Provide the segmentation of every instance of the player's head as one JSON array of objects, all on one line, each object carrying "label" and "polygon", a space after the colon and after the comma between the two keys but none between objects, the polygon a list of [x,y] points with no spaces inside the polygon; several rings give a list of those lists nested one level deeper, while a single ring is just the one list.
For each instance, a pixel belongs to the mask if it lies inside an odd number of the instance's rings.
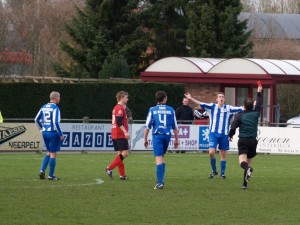
[{"label": "player's head", "polygon": [[60,100],[60,93],[56,91],[52,91],[50,94],[50,102],[52,102],[56,104],[59,104]]},{"label": "player's head", "polygon": [[158,103],[160,103],[165,104],[167,101],[167,96],[166,92],[162,91],[158,91],[157,93],[156,91],[155,97]]},{"label": "player's head", "polygon": [[244,106],[245,110],[252,110],[254,106],[254,103],[252,99],[250,98],[248,98],[244,100]]},{"label": "player's head", "polygon": [[182,101],[182,104],[185,106],[187,106],[189,102],[189,100],[188,99],[184,97]]},{"label": "player's head", "polygon": [[225,101],[225,96],[223,92],[218,92],[217,97],[217,99],[216,100],[219,105],[223,105]]},{"label": "player's head", "polygon": [[128,100],[128,93],[124,91],[120,91],[116,94],[116,98],[117,102],[122,102],[123,104],[127,104]]}]

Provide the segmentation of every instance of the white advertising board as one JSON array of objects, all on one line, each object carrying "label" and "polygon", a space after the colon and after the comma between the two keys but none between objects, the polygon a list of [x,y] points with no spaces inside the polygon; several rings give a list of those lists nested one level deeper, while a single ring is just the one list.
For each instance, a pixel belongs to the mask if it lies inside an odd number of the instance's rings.
[{"label": "white advertising board", "polygon": [[1,123],[0,126],[0,151],[3,150],[8,151],[13,150],[11,151],[26,150],[42,150],[42,135],[39,131],[37,127],[34,123]]},{"label": "white advertising board", "polygon": [[61,129],[65,137],[64,141],[63,141],[61,146],[61,150],[113,150],[113,145],[111,139],[111,124],[100,124],[78,123],[61,123]]},{"label": "white advertising board", "polygon": [[[180,146],[178,150],[198,150],[199,141],[198,134],[198,126],[194,125],[179,125],[178,129],[179,135]],[[131,149],[134,150],[147,150],[144,146],[144,139],[143,137],[144,133],[145,125],[141,124],[133,124],[132,127],[132,134]],[[152,130],[150,130],[148,137],[148,142],[149,146],[148,150],[152,150],[153,149],[152,140]],[[174,136],[172,135],[168,150],[169,149],[170,150],[174,149]]]},{"label": "white advertising board", "polygon": [[[94,150],[98,151],[105,150],[113,150],[113,145],[111,139],[111,124],[62,123],[61,126],[65,139],[62,143],[61,150]],[[5,123],[0,125],[0,151],[17,150],[40,150],[45,149],[42,138],[42,134],[38,130],[34,123]],[[274,127],[258,127],[258,140],[257,153],[264,153],[289,154],[300,154],[300,143],[298,140],[300,136],[300,128]],[[208,126],[202,125],[179,125],[179,134],[180,146],[179,150],[208,150],[208,143],[209,131]],[[142,124],[132,124],[130,129],[131,137],[130,142],[131,150],[145,150],[143,137],[145,126]],[[238,128],[236,134],[230,144],[230,151],[237,151],[238,133]],[[148,137],[149,143],[149,150],[153,149],[151,130]],[[172,136],[169,147],[170,150],[174,149],[174,137]]]},{"label": "white advertising board", "polygon": [[258,134],[258,144],[257,148],[258,152],[263,153],[272,153],[293,154],[300,154],[300,144],[299,140],[300,134],[300,128],[275,127],[259,127]]},{"label": "white advertising board", "polygon": [[[300,133],[300,128],[274,127],[258,127],[258,135],[257,140],[258,138],[257,152],[260,153],[293,154],[300,154],[300,145],[299,141]],[[238,128],[232,142],[230,142],[230,150],[234,151],[238,150],[237,144],[238,140],[238,133],[239,135]]]}]

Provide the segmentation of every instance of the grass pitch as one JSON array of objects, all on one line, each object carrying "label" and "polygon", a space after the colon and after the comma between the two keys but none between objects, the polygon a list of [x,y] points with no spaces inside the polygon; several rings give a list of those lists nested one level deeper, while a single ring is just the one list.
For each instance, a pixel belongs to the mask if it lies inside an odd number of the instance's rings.
[{"label": "grass pitch", "polygon": [[129,180],[121,182],[115,169],[113,181],[104,173],[104,167],[114,158],[115,154],[63,154],[59,153],[57,161],[56,175],[61,177],[61,181],[38,180],[38,173],[43,155],[29,154],[0,154],[0,224],[7,225],[15,224],[68,225],[82,224],[117,225],[147,225],[151,224],[158,225],[203,225],[229,225],[292,224],[300,224],[299,206],[300,202],[299,192],[300,176],[300,156],[264,155],[258,155],[254,161],[254,173],[247,190],[241,190],[243,170],[238,166],[238,157],[234,154],[228,155],[226,180],[221,180],[216,177],[211,180],[207,179],[210,172],[208,154],[201,153],[171,154],[166,155],[166,178],[165,190],[153,190],[156,180],[154,158],[151,153],[131,153],[125,162],[126,169]]}]

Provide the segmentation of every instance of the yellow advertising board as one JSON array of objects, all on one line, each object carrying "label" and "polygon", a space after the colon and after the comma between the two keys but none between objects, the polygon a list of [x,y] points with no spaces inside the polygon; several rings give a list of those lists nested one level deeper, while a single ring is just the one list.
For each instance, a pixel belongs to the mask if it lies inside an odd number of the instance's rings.
[{"label": "yellow advertising board", "polygon": [[42,150],[43,146],[42,135],[39,131],[35,123],[3,123],[1,124],[0,125],[0,151],[4,151],[33,150],[37,151],[38,150]]}]

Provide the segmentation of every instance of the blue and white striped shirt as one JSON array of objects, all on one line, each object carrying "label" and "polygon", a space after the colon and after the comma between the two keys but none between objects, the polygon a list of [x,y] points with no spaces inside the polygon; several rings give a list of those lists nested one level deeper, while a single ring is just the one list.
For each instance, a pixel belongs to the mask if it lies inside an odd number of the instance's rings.
[{"label": "blue and white striped shirt", "polygon": [[210,129],[209,129],[211,133],[215,133],[224,135],[228,135],[229,132],[230,122],[233,115],[239,112],[243,111],[244,107],[243,106],[239,107],[235,107],[230,105],[225,105],[225,104],[220,108],[217,104],[213,103],[206,103],[200,102],[200,106],[206,110],[209,115],[210,121]]},{"label": "blue and white striped shirt", "polygon": [[165,105],[156,105],[158,106],[151,107],[149,110],[146,121],[146,129],[151,129],[153,126],[152,134],[160,134],[171,135],[171,130],[178,129],[177,122],[174,109],[172,107]]},{"label": "blue and white striped shirt", "polygon": [[59,108],[56,104],[52,103],[49,103],[42,106],[35,118],[35,121],[39,129],[40,130],[45,131],[49,131],[51,132],[56,131],[58,132],[60,137],[63,136],[60,126],[60,112]]}]

